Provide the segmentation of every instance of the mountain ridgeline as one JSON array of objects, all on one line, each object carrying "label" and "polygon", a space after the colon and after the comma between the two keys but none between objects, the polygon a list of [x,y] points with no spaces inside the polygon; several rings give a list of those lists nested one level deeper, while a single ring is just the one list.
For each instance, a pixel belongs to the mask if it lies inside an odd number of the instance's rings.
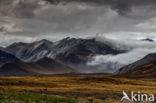
[{"label": "mountain ridgeline", "polygon": [[43,40],[32,43],[24,43],[20,42],[18,43],[14,43],[7,47],[3,49],[5,51],[13,55],[14,55],[24,61],[33,61],[38,60],[46,56],[45,55],[44,53],[50,48],[50,47],[53,43],[47,40],[43,39]]},{"label": "mountain ridgeline", "polygon": [[14,55],[23,61],[28,62],[33,62],[41,59],[42,58],[47,57],[55,60],[61,63],[69,66],[75,69],[80,72],[94,72],[94,71],[98,72],[95,67],[91,67],[86,64],[93,56],[98,55],[108,55],[106,54],[116,55],[125,51],[118,50],[104,43],[97,41],[94,39],[82,39],[70,38],[68,37],[56,42],[52,42],[44,39],[36,42],[30,43],[24,43],[18,42],[20,43],[15,43],[3,49],[5,51],[13,55]]},{"label": "mountain ridgeline", "polygon": [[[110,45],[106,44],[102,42],[96,41],[96,39],[82,39],[70,38],[68,37],[56,42],[52,42],[44,39],[42,40],[31,43],[24,43],[20,42],[18,43],[14,43],[9,46],[5,48],[0,48],[0,75],[15,76],[23,76],[44,75],[64,74],[69,73],[108,73],[114,71],[115,71],[113,64],[109,63],[98,65],[91,66],[86,64],[93,59],[91,58],[98,55],[115,55],[126,52],[127,51],[122,51],[115,48]],[[146,56],[142,59],[136,62],[123,67],[116,72],[117,73],[121,74],[125,73],[127,76],[130,71],[132,75],[136,73],[135,71],[139,71],[142,66],[145,67],[150,63],[151,63],[152,67],[151,71],[155,69],[155,65],[156,57],[156,53],[153,53]],[[105,69],[97,69],[102,67],[99,66],[101,66]]]},{"label": "mountain ridgeline", "polygon": [[35,61],[40,59],[46,56],[46,57],[64,60],[70,61],[70,59],[68,58],[76,57],[74,63],[81,62],[79,61],[76,62],[76,60],[81,59],[83,62],[85,59],[85,57],[96,54],[103,54],[101,55],[110,54],[117,54],[122,52],[120,51],[115,49],[101,42],[99,42],[94,39],[81,39],[69,38],[65,38],[65,39],[55,42],[54,43],[47,40],[43,40],[31,43],[15,43],[9,46],[4,49],[5,51],[14,55],[24,61]]}]

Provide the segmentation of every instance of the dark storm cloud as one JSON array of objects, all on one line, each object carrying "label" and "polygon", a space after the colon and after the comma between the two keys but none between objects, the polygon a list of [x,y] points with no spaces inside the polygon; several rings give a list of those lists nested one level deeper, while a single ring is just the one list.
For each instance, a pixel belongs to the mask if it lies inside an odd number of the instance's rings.
[{"label": "dark storm cloud", "polygon": [[[123,64],[130,63],[129,61],[133,62],[137,59],[141,58],[152,51],[155,51],[155,45],[145,45],[144,43],[140,45],[140,41],[135,44],[134,40],[135,41],[139,39],[150,38],[156,40],[156,0],[0,0],[0,46],[6,46],[12,43],[17,42],[30,42],[42,39],[48,39],[54,41],[61,39],[68,36],[73,37],[86,37],[90,36],[92,37],[96,34],[100,34],[110,38],[109,41],[116,39],[121,43],[114,42],[114,44],[123,48],[125,46],[120,45],[120,43],[125,44],[132,46],[138,45],[134,51],[127,53],[129,54],[118,55],[114,57],[106,56],[99,57],[95,58],[95,63],[100,61],[109,60],[108,62],[118,62],[119,59]],[[135,60],[130,60],[130,57],[135,57]],[[102,39],[102,41],[107,41],[106,39]],[[120,60],[121,57],[124,61]]]},{"label": "dark storm cloud", "polygon": [[33,0],[32,1],[28,0],[0,0],[0,15],[3,16],[15,17],[22,18],[30,18],[34,16],[34,10],[38,8],[40,6],[36,3],[38,2]]},{"label": "dark storm cloud", "polygon": [[101,6],[106,6],[106,5],[111,7],[111,9],[115,10],[117,12],[121,15],[126,16],[133,16],[128,13],[131,12],[132,7],[139,6],[149,6],[147,5],[154,7],[151,9],[155,9],[156,4],[156,0],[0,0],[0,14],[2,15],[6,15],[18,17],[29,18],[35,16],[34,11],[35,10],[41,7],[39,4],[40,1],[44,1],[48,4],[49,3],[53,5],[58,5],[60,3],[67,5],[69,3],[77,3],[78,6],[80,2],[81,3],[84,3],[88,5]]},{"label": "dark storm cloud", "polygon": [[57,4],[62,3],[66,4],[72,2],[81,3],[94,4],[98,6],[109,5],[112,9],[116,10],[119,14],[123,15],[127,14],[127,12],[131,11],[131,7],[134,6],[142,6],[151,5],[156,6],[156,0],[44,0],[52,4]]},{"label": "dark storm cloud", "polygon": [[[144,33],[145,36],[145,32],[156,32],[156,4],[156,0],[0,0],[0,29],[1,33],[10,35],[25,36],[32,37],[45,34],[51,36],[55,36],[59,34],[60,37],[69,36],[87,36],[84,34],[93,35],[97,33],[124,32],[128,35],[134,32]],[[118,33],[113,33],[116,35]]]}]

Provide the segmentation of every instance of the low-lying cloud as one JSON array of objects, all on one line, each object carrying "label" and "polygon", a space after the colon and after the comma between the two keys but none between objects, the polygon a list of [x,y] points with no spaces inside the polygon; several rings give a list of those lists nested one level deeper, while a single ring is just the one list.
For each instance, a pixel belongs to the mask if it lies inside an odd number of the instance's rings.
[{"label": "low-lying cloud", "polygon": [[124,66],[132,63],[143,58],[145,56],[151,53],[155,53],[156,51],[156,43],[154,42],[145,41],[137,40],[116,40],[108,39],[105,37],[100,37],[102,36],[98,37],[97,36],[97,41],[98,40],[112,46],[113,47],[120,50],[126,50],[127,52],[116,55],[98,55],[93,57],[91,62],[86,63],[91,66],[95,66],[99,67],[98,69],[102,71],[110,72],[114,72],[118,70],[119,69]]}]

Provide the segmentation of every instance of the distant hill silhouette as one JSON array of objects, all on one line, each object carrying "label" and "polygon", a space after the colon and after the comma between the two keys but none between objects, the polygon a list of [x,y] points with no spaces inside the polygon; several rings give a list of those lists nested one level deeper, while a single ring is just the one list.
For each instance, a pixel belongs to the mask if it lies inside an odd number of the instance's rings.
[{"label": "distant hill silhouette", "polygon": [[45,58],[39,60],[35,62],[26,63],[22,62],[10,63],[3,65],[0,69],[0,75],[7,76],[27,76],[42,75],[40,76],[45,75],[61,74],[68,73],[76,73],[78,72],[73,69],[65,65],[55,61],[55,60],[50,59],[45,57]]},{"label": "distant hill silhouette", "polygon": [[121,76],[126,77],[139,78],[137,77],[146,78],[155,78],[156,76],[156,61],[152,61],[152,62],[139,66],[138,66],[127,71],[120,74],[118,75]]},{"label": "distant hill silhouette", "polygon": [[1,50],[0,51],[0,67],[5,64],[7,63],[14,62],[19,62],[20,60],[18,58],[11,54],[5,52]]}]

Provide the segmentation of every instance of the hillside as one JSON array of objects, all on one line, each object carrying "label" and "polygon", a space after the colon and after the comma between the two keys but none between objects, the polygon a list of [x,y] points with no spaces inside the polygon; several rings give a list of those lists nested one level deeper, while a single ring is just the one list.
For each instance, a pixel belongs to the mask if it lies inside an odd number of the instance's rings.
[{"label": "hillside", "polygon": [[153,61],[156,61],[156,53],[152,53],[150,54],[149,54],[140,60],[137,61],[133,63],[123,67],[116,72],[119,73],[125,72],[133,68],[144,65],[145,64],[149,63]]},{"label": "hillside", "polygon": [[61,74],[75,72],[77,72],[71,68],[67,66],[57,62],[54,60],[48,58],[44,58],[35,62],[25,63],[24,62],[10,63],[6,64],[0,68],[0,75],[9,76],[26,76],[41,75],[46,75]]},{"label": "hillside", "polygon": [[138,66],[127,71],[120,74],[118,75],[126,77],[131,77],[136,78],[136,77],[151,78],[155,78],[156,76],[156,61],[152,61],[152,62],[139,66]]},{"label": "hillside", "polygon": [[0,51],[0,67],[5,64],[7,63],[14,62],[19,62],[20,60],[13,55],[5,52],[1,50]]}]

